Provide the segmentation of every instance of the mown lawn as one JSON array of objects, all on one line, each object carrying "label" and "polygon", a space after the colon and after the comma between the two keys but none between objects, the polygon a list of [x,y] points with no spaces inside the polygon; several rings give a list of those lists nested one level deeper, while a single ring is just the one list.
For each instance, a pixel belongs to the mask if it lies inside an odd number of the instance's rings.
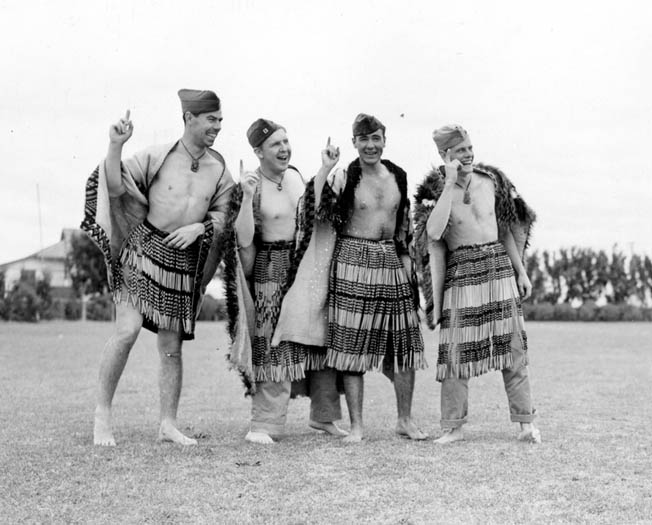
[{"label": "mown lawn", "polygon": [[[185,381],[180,410],[180,425],[201,439],[198,447],[186,448],[155,443],[158,415],[157,358],[153,334],[141,333],[117,392],[114,413],[118,446],[114,450],[92,447],[91,436],[97,366],[102,347],[111,330],[111,324],[53,322],[36,324],[0,323],[0,522],[5,523],[562,523],[652,523],[652,324],[529,323],[532,384],[544,442],[540,447],[516,442],[517,425],[510,423],[500,374],[492,373],[471,382],[470,415],[466,441],[442,448],[430,441],[412,442],[394,436],[395,406],[392,385],[380,374],[366,375],[365,411],[368,439],[360,445],[347,445],[307,428],[308,399],[291,402],[287,437],[275,446],[265,448],[242,441],[248,427],[249,405],[236,374],[225,369],[226,335],[223,323],[200,323],[196,341],[185,345]],[[413,411],[422,428],[434,437],[439,433],[439,388],[432,368],[418,374]],[[434,334],[427,333],[429,362],[435,364]]]}]

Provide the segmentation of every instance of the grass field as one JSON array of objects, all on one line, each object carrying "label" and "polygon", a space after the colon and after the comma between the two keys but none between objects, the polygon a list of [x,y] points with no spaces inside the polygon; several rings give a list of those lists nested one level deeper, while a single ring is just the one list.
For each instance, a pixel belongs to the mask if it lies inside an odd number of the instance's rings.
[{"label": "grass field", "polygon": [[[114,411],[118,447],[109,450],[91,446],[91,427],[98,360],[112,324],[51,322],[36,324],[0,323],[0,520],[4,523],[538,523],[652,523],[652,324],[529,323],[532,384],[544,443],[538,447],[515,441],[518,427],[510,422],[500,374],[493,373],[471,381],[470,414],[465,441],[442,448],[430,441],[412,442],[394,436],[395,410],[393,388],[381,374],[367,374],[364,406],[368,437],[361,445],[347,445],[307,428],[308,399],[291,401],[286,438],[271,448],[244,443],[250,407],[235,373],[228,372],[224,361],[226,338],[223,323],[200,323],[196,340],[184,346],[185,381],[180,410],[180,427],[199,438],[199,446],[185,449],[155,442],[158,416],[157,357],[153,335],[143,332],[137,342],[117,392]],[[418,373],[413,412],[423,429],[433,436],[439,435],[439,386],[431,369]],[[428,361],[435,364],[434,334],[427,333]]]}]

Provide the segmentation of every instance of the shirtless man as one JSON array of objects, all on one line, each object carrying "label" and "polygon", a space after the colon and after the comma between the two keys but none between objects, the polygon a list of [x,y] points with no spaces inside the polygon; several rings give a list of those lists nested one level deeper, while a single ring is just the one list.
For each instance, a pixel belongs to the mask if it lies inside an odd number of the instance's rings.
[{"label": "shirtless man", "polygon": [[182,340],[192,340],[204,269],[212,276],[213,268],[205,268],[209,250],[214,246],[223,227],[233,181],[220,154],[211,148],[223,124],[220,99],[212,91],[180,90],[184,124],[184,135],[174,143],[151,147],[121,162],[123,146],[134,133],[129,113],[109,129],[110,143],[106,159],[90,178],[87,187],[86,219],[82,225],[105,253],[116,309],[115,331],[105,346],[100,366],[97,406],[95,412],[94,441],[95,445],[116,446],[111,426],[111,405],[118,382],[126,364],[129,354],[142,326],[156,333],[159,356],[160,419],[159,440],[186,445],[196,444],[196,440],[183,435],[178,429],[176,419],[182,383]]},{"label": "shirtless man", "polygon": [[321,174],[314,187],[323,187],[320,197],[320,216],[330,219],[337,232],[328,291],[328,325],[326,365],[343,372],[345,394],[352,426],[346,442],[360,442],[364,436],[362,412],[363,402],[363,374],[368,370],[382,370],[394,383],[398,415],[396,433],[419,441],[428,437],[418,429],[410,416],[416,370],[426,366],[417,310],[411,259],[408,250],[411,240],[410,216],[406,172],[381,156],[386,143],[385,126],[372,115],[359,114],[353,124],[353,144],[359,155],[345,170],[337,169],[324,185],[325,175]]},{"label": "shirtless man", "polygon": [[[246,136],[261,165],[253,172],[241,172],[241,204],[235,223],[240,258],[246,276],[251,277],[253,289],[255,326],[252,348],[253,374],[255,389],[252,399],[251,426],[245,440],[260,444],[272,444],[274,437],[283,433],[291,391],[291,382],[304,378],[304,362],[308,353],[318,349],[285,340],[277,345],[272,345],[271,340],[277,322],[294,248],[297,203],[304,192],[304,181],[299,172],[290,163],[292,150],[285,128],[267,119],[258,119],[249,128]],[[311,427],[338,436],[347,435],[334,422],[342,418],[334,370],[322,370],[311,375]],[[340,152],[327,145],[327,154],[322,153],[323,169],[327,173],[337,161]]]},{"label": "shirtless man", "polygon": [[428,252],[433,274],[427,264],[422,267],[422,277],[433,285],[424,287],[427,297],[431,288],[432,319],[441,324],[437,373],[437,379],[442,382],[441,397],[441,423],[444,433],[436,442],[443,444],[463,439],[462,425],[466,422],[468,407],[468,379],[494,369],[501,370],[510,408],[511,421],[521,423],[520,440],[540,443],[540,433],[532,424],[535,412],[531,400],[527,366],[527,342],[520,300],[530,296],[532,287],[524,268],[522,259],[534,214],[516,192],[515,188],[500,170],[485,165],[474,165],[473,145],[467,133],[460,125],[440,127],[432,135],[445,165],[433,171],[417,190],[415,212],[420,262]]}]

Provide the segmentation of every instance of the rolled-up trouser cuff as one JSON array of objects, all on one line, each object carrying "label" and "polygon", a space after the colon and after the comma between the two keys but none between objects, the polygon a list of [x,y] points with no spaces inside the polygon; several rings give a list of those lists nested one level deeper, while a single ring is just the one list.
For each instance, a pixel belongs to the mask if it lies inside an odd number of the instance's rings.
[{"label": "rolled-up trouser cuff", "polygon": [[510,414],[510,418],[512,422],[523,423],[531,423],[535,420],[537,415],[535,409],[533,409],[531,414]]},{"label": "rolled-up trouser cuff", "polygon": [[448,429],[453,429],[458,428],[465,424],[467,421],[466,417],[462,419],[448,420],[441,419],[440,422],[441,428],[445,430]]}]

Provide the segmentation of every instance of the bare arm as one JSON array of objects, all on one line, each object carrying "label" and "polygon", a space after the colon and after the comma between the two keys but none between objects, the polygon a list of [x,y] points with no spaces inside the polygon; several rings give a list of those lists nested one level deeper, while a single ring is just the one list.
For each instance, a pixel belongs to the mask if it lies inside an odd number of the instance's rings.
[{"label": "bare arm", "polygon": [[230,205],[231,194],[235,186],[233,179],[226,165],[225,170],[216,192],[211,201],[210,207],[208,211],[208,215],[213,224],[214,234],[218,236],[222,234],[224,230]]},{"label": "bare arm", "polygon": [[449,154],[447,151],[445,161],[445,179],[444,188],[435,206],[428,219],[426,226],[428,237],[432,240],[439,241],[444,233],[447,227],[452,207],[452,201],[454,189],[457,179],[458,169],[462,166],[459,160],[450,161]]},{"label": "bare arm", "polygon": [[429,240],[428,245],[428,250],[430,258],[430,266],[433,294],[433,317],[436,325],[440,322],[442,314],[442,304],[446,267],[447,247],[443,241],[435,241]]},{"label": "bare arm", "polygon": [[248,248],[253,242],[255,231],[255,226],[253,210],[253,197],[260,178],[256,172],[245,172],[243,168],[242,159],[240,162],[240,182],[243,193],[240,209],[237,217],[235,221],[235,228],[240,248]]},{"label": "bare arm", "polygon": [[327,142],[325,149],[321,152],[322,161],[322,165],[319,170],[314,179],[315,205],[318,209],[320,203],[321,195],[323,188],[326,183],[326,179],[333,168],[337,163],[339,159],[340,152],[338,146],[337,148],[331,145],[330,138],[329,136]]},{"label": "bare arm", "polygon": [[121,156],[124,143],[132,136],[133,130],[133,125],[129,118],[131,110],[127,110],[125,116],[110,127],[109,132],[110,143],[104,165],[107,181],[108,191],[111,196],[118,196],[125,192],[125,188],[121,173]]},{"label": "bare arm", "polygon": [[522,262],[511,230],[507,227],[499,227],[499,237],[504,246],[509,257],[515,272],[518,289],[523,299],[527,299],[531,295],[532,287]]},{"label": "bare arm", "polygon": [[433,240],[439,241],[444,233],[448,224],[452,206],[452,199],[454,182],[452,185],[446,183],[443,191],[428,219],[426,226],[428,237]]}]

